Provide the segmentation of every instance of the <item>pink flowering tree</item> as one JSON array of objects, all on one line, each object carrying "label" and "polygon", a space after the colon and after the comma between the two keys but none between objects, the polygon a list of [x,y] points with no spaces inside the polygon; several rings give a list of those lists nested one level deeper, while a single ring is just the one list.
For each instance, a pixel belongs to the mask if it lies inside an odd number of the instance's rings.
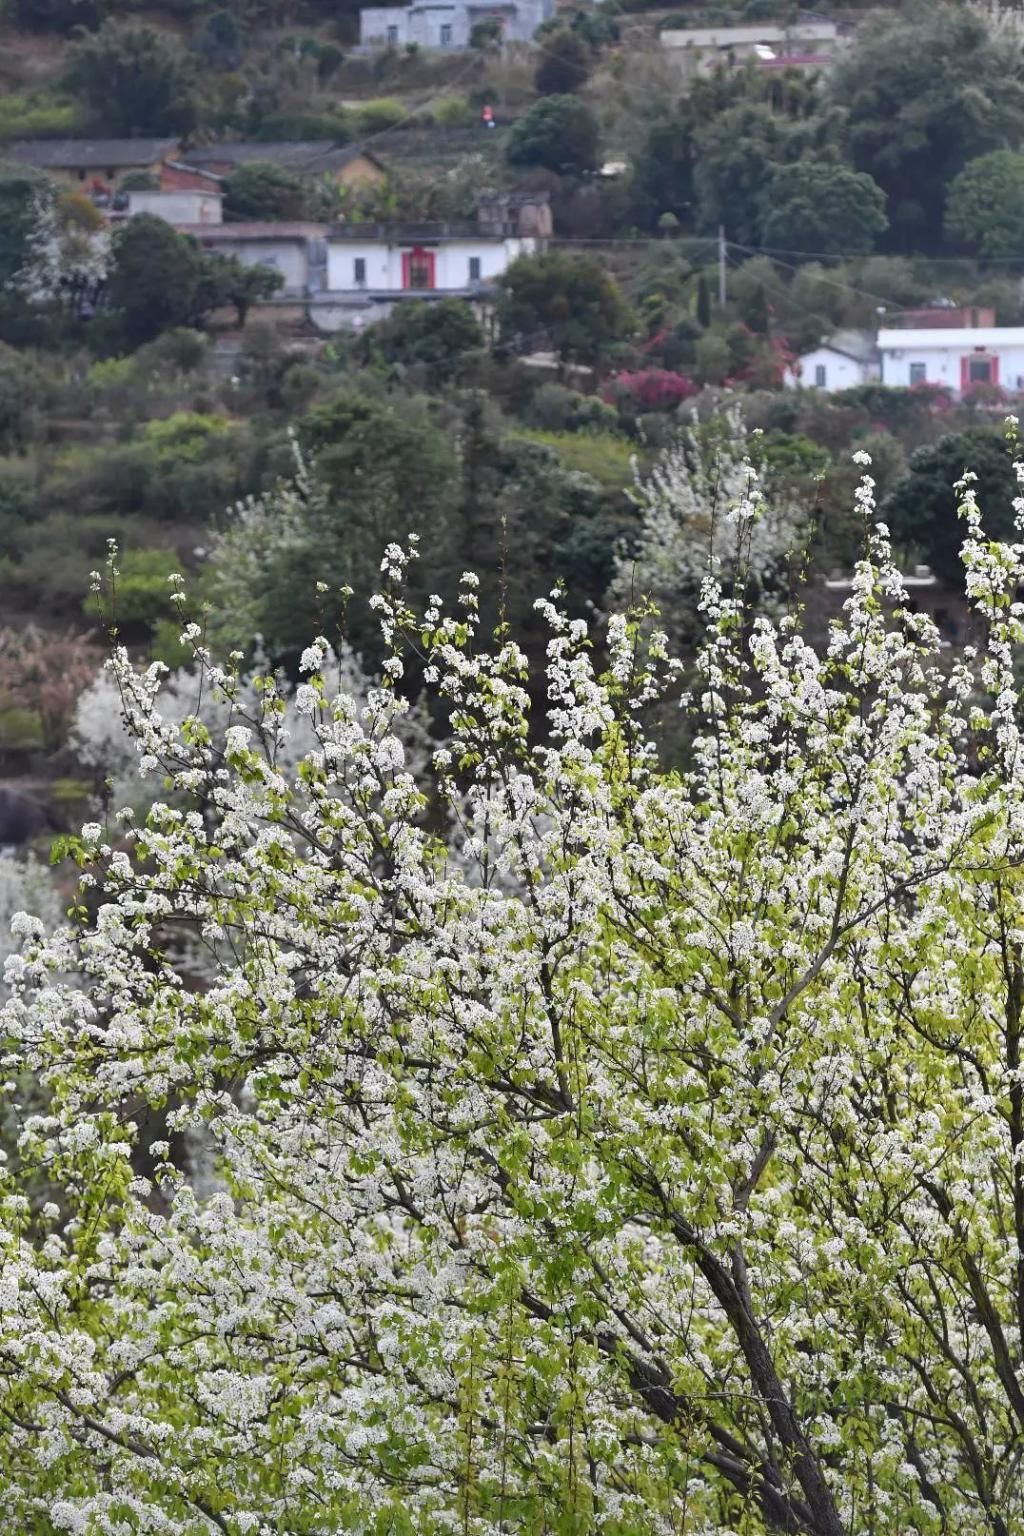
[{"label": "pink flowering tree", "polygon": [[604,391],[605,401],[637,412],[668,412],[699,393],[699,387],[693,379],[673,371],[656,368],[649,368],[635,371],[623,371],[614,375]]}]

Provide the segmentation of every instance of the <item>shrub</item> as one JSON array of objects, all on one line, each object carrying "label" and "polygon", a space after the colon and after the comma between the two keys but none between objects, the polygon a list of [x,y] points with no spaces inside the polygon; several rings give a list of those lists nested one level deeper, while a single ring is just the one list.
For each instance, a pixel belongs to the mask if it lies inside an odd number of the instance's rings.
[{"label": "shrub", "polygon": [[402,124],[409,114],[407,108],[395,98],[379,98],[359,104],[355,111],[357,131],[362,134],[371,134],[395,128]]},{"label": "shrub", "polygon": [[699,387],[692,378],[664,369],[650,368],[633,372],[620,372],[613,377],[605,392],[606,401],[636,411],[670,411],[699,392]]},{"label": "shrub", "polygon": [[[175,553],[166,549],[153,548],[149,549],[127,549],[120,554],[117,562],[119,571],[115,587],[113,616],[118,624],[140,624],[152,629],[162,619],[170,618],[174,611],[170,598],[172,590],[168,577],[180,570],[181,560]],[[86,604],[86,614],[96,615],[96,599],[91,597]]]},{"label": "shrub", "polygon": [[624,437],[607,432],[577,433],[524,429],[510,435],[515,438],[544,445],[555,452],[564,467],[587,475],[599,483],[607,492],[622,492],[634,479],[633,460],[634,448]]},{"label": "shrub", "polygon": [[178,412],[169,417],[148,423],[144,431],[144,440],[155,448],[158,458],[169,463],[202,463],[211,453],[220,451],[225,439],[232,431],[232,424],[226,417],[192,412]]},{"label": "shrub", "polygon": [[471,125],[476,121],[476,113],[466,96],[459,95],[441,97],[432,108],[433,121],[440,127],[457,127]]}]

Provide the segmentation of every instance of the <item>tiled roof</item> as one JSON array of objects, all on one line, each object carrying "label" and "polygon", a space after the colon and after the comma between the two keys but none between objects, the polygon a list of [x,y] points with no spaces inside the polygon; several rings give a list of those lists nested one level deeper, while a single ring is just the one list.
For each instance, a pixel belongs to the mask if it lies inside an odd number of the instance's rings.
[{"label": "tiled roof", "polygon": [[176,223],[174,227],[181,233],[211,240],[235,242],[316,238],[325,235],[327,226],[317,223],[297,221],[240,221],[236,223]]},{"label": "tiled roof", "polygon": [[200,168],[221,165],[235,166],[255,162],[267,162],[279,166],[316,173],[340,168],[358,158],[377,159],[372,153],[358,145],[339,145],[329,140],[315,141],[228,141],[196,147],[180,156],[185,165]]},{"label": "tiled roof", "polygon": [[94,169],[121,168],[153,165],[178,151],[178,140],[173,138],[139,138],[133,139],[39,139],[17,141],[3,149],[0,157],[12,162],[44,169]]}]

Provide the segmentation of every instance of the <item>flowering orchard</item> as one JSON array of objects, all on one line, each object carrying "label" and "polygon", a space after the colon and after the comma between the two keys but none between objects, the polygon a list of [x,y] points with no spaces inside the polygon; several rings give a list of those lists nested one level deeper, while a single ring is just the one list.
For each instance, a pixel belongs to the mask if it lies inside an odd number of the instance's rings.
[{"label": "flowering orchard", "polygon": [[[550,633],[545,729],[530,727],[520,651],[507,636],[484,648],[468,576],[457,611],[412,614],[401,600],[402,552],[389,549],[379,616],[393,648],[384,683],[359,703],[324,687],[318,643],[294,701],[316,738],[298,766],[285,750],[274,689],[212,742],[198,718],[174,726],[153,706],[158,682],[114,658],[144,770],[171,786],[143,823],[85,827],[78,849],[84,889],[61,933],[22,917],[5,1016],[8,1073],[42,1080],[48,1097],[0,1174],[0,1486],[9,1529],[35,1533],[363,1533],[378,1536],[665,1536],[784,1532],[823,1536],[1010,1536],[1024,1529],[1024,1018],[1024,766],[1012,661],[1024,633],[1022,546],[987,544],[969,484],[962,490],[967,580],[985,644],[948,662],[929,619],[909,611],[864,479],[866,555],[824,656],[807,647],[796,618],[753,617],[709,575],[702,590],[707,636],[686,700],[695,740],[685,772],[665,774],[640,722],[681,671],[643,619],[610,622],[608,672],[597,676],[584,627],[543,602]],[[411,645],[451,723],[434,769],[450,830],[403,763],[399,677]],[[218,1157],[215,1189],[202,1199],[169,1152],[184,1132],[202,1133]],[[211,960],[208,986],[189,985],[172,964],[180,930],[198,935]],[[239,681],[199,652],[208,686],[232,699]],[[168,1132],[148,1146],[155,1114]]]}]

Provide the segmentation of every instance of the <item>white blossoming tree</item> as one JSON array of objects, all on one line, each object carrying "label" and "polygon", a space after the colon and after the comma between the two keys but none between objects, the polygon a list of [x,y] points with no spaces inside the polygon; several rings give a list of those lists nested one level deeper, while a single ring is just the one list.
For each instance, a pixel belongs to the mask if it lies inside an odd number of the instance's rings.
[{"label": "white blossoming tree", "polygon": [[[245,718],[258,729],[265,723],[272,729],[275,762],[290,773],[317,744],[317,733],[308,716],[296,709],[293,692],[285,679],[271,674],[263,656],[257,652],[252,671],[241,677],[229,700],[220,689],[210,688],[201,668],[180,667],[162,679],[153,700],[155,710],[176,736],[186,721],[197,721],[216,750],[223,750],[227,728]],[[167,792],[163,776],[149,769],[141,775],[142,742],[132,727],[131,702],[135,695],[134,684],[126,690],[123,670],[103,666],[79,696],[70,733],[70,747],[81,766],[91,772],[100,787],[99,804],[141,813]],[[363,709],[372,684],[354,653],[347,647],[327,647],[321,658],[321,675],[327,688],[352,698]],[[412,771],[422,778],[430,763],[429,724],[422,709],[413,708],[397,723]]]},{"label": "white blossoming tree", "polygon": [[656,602],[661,624],[674,644],[694,642],[705,626],[700,610],[701,583],[710,575],[730,591],[738,584],[746,586],[748,599],[768,609],[787,593],[790,561],[800,554],[807,535],[806,517],[787,497],[765,493],[763,474],[757,463],[757,441],[748,437],[738,412],[733,411],[702,433],[695,425],[659,457],[650,473],[638,479],[632,495],[640,517],[635,548],[619,555],[607,600],[622,611],[643,594]]},{"label": "white blossoming tree", "polygon": [[[401,552],[391,549],[380,616],[394,653],[364,709],[322,684],[318,644],[296,698],[318,740],[291,773],[274,764],[272,731],[230,723],[218,748],[195,720],[173,729],[155,707],[156,682],[115,659],[146,758],[162,761],[179,798],[108,846],[98,825],[82,830],[82,906],[74,926],[52,935],[22,918],[5,1017],[8,1070],[39,1073],[51,1100],[23,1132],[19,1169],[0,1170],[0,1483],[9,1528],[36,1533],[358,1533],[377,1536],[669,1536],[781,1532],[825,1536],[1012,1536],[1024,1528],[1024,766],[1012,653],[1024,637],[1024,546],[987,543],[969,485],[963,489],[968,584],[985,644],[948,665],[929,619],[910,612],[865,480],[860,499],[869,536],[850,600],[823,656],[807,646],[794,619],[754,621],[707,576],[692,758],[685,772],[665,777],[638,720],[678,666],[629,619],[611,621],[609,671],[597,676],[585,627],[543,603],[550,628],[547,720],[530,725],[517,645],[480,648],[471,581],[455,614],[407,612],[400,595]],[[403,643],[426,652],[428,679],[451,711],[452,741],[436,760],[442,790],[476,809],[451,850],[434,831],[396,732]],[[158,1144],[156,1179],[140,1180],[131,1161],[145,1110],[170,1103],[177,1128],[201,1127],[219,1151],[220,1190],[202,1199]],[[199,930],[219,961],[206,991],[187,986],[167,957],[178,928]],[[23,1191],[40,1168],[60,1195],[38,1206]],[[231,697],[239,681],[202,658],[208,685]]]},{"label": "white blossoming tree", "polygon": [[101,216],[82,194],[61,191],[49,183],[41,183],[34,196],[33,218],[24,265],[11,281],[11,287],[33,306],[46,309],[58,308],[77,315],[84,304],[95,305],[107,279],[111,258],[110,233]]}]

